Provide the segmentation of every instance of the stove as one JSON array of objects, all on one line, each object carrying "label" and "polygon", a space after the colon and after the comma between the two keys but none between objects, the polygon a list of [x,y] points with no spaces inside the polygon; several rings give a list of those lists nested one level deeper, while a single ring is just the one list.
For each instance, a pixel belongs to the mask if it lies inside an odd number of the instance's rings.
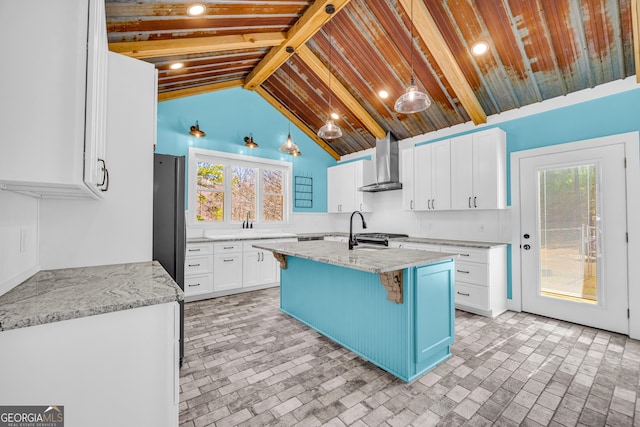
[{"label": "stove", "polygon": [[359,233],[355,235],[357,241],[361,243],[366,243],[384,245],[388,247],[389,239],[394,238],[404,238],[409,236],[405,234],[383,233]]}]

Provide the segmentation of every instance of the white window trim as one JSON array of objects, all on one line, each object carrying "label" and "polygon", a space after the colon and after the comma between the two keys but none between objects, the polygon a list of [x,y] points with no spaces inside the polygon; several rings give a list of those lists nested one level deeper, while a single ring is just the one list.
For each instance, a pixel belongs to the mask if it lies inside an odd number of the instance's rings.
[{"label": "white window trim", "polygon": [[[223,229],[242,223],[237,221],[222,221],[218,222],[208,221],[196,221],[197,187],[197,161],[229,164],[262,168],[273,166],[284,170],[284,193],[285,201],[283,221],[275,221],[263,222],[258,218],[254,218],[252,222],[258,226],[280,226],[289,224],[292,211],[292,163],[256,157],[191,147],[189,151],[188,176],[188,204],[187,221],[190,227],[195,227],[212,229],[217,228]],[[262,199],[262,187],[260,183],[258,190],[258,204]],[[225,180],[225,211],[231,208],[226,206],[227,198],[227,184]],[[262,182],[261,174],[257,178],[257,182]]]}]

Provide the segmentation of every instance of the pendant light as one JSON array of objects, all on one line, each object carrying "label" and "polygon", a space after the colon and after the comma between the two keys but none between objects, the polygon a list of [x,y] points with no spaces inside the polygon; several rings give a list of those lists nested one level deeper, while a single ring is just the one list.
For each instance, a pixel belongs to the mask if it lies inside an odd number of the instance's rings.
[{"label": "pendant light", "polygon": [[[288,120],[288,135],[286,141],[279,147],[279,151],[296,156],[300,156],[301,153],[298,147],[293,141],[290,134],[291,120]],[[287,110],[291,112],[290,108],[291,82],[290,73],[291,72],[287,73],[288,81],[288,89]],[[285,49],[289,54],[293,53],[293,48],[289,46]]]},{"label": "pendant light", "polygon": [[431,102],[426,94],[422,92],[420,92],[415,84],[413,68],[413,0],[411,0],[410,15],[411,15],[410,24],[410,59],[411,77],[410,84],[406,89],[404,94],[397,99],[394,106],[394,110],[399,113],[406,114],[414,113],[426,110],[431,104]]},{"label": "pendant light", "polygon": [[206,134],[205,132],[200,130],[197,119],[195,125],[196,126],[192,126],[191,125],[189,134],[198,138],[206,136]]},{"label": "pendant light", "polygon": [[340,128],[336,125],[331,117],[332,111],[332,92],[331,88],[332,70],[332,61],[333,39],[332,35],[333,31],[333,24],[329,22],[330,28],[330,33],[329,37],[330,41],[329,46],[329,67],[330,65],[329,74],[329,113],[330,115],[325,124],[319,129],[318,134],[319,137],[328,140],[334,139],[338,138],[342,136],[342,132]]}]

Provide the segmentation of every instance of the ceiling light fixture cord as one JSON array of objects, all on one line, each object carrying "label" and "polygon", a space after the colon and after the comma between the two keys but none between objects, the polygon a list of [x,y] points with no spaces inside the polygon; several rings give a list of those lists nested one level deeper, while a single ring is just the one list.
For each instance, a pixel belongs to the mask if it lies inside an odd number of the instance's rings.
[{"label": "ceiling light fixture cord", "polygon": [[329,117],[326,122],[318,131],[318,137],[329,140],[341,137],[342,133],[341,128],[334,123],[332,117],[333,112],[332,107],[332,92],[331,88],[332,78],[332,61],[333,39],[333,24],[329,23],[330,26],[329,31],[329,80],[328,84],[329,94]]}]

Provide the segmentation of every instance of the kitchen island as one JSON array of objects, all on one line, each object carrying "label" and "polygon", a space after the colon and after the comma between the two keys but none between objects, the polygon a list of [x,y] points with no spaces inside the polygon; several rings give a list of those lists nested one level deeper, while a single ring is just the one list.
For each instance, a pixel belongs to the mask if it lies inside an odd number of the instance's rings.
[{"label": "kitchen island", "polygon": [[409,383],[451,356],[450,347],[454,338],[454,254],[389,248],[384,246],[361,246],[349,251],[346,244],[328,241],[305,241],[299,242],[272,244],[253,244],[258,248],[272,251],[281,265],[281,310],[404,381]]}]

